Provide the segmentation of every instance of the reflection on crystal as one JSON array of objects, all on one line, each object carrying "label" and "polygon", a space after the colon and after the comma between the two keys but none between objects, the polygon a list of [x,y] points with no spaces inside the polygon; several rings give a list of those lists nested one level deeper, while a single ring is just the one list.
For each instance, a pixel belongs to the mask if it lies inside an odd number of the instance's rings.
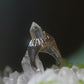
[{"label": "reflection on crystal", "polygon": [[22,63],[22,67],[24,72],[28,72],[32,74],[34,73],[34,72],[32,68],[30,63],[30,59],[28,55],[28,51],[26,51],[26,53],[22,60],[21,65]]},{"label": "reflection on crystal", "polygon": [[38,67],[39,71],[44,72],[44,68],[42,63],[39,58],[39,56],[37,56],[36,59],[36,64]]}]

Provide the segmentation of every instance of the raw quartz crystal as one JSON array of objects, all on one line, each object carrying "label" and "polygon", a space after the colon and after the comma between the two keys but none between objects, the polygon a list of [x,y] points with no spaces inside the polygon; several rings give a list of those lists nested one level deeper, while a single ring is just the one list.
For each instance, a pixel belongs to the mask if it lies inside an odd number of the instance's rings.
[{"label": "raw quartz crystal", "polygon": [[[47,69],[43,74],[41,73],[35,75],[28,83],[29,84],[41,84],[39,83],[44,82],[45,84],[49,82],[48,81],[52,81],[51,82],[51,84],[77,84],[78,83],[78,79],[76,75],[75,76],[75,72],[74,74],[73,71],[66,67],[64,67],[60,70],[59,68],[59,70],[57,69],[56,71],[52,69]],[[50,84],[50,83],[49,83],[49,84]]]},{"label": "raw quartz crystal", "polygon": [[32,74],[37,73],[35,72],[39,71],[43,72],[44,70],[42,63],[39,58],[39,56],[35,56],[37,57],[36,60],[36,64],[38,67],[37,71],[34,71],[31,66],[30,61],[30,59],[28,55],[28,51],[26,51],[26,53],[24,57],[23,58],[22,62],[21,62],[24,72],[28,72]]},{"label": "raw quartz crystal", "polygon": [[22,63],[21,61],[22,67],[24,72],[18,77],[17,84],[27,84],[30,79],[37,73],[40,72],[44,72],[44,69],[42,64],[41,61],[40,61],[38,56],[37,55],[37,60],[36,61],[38,62],[36,62],[38,66],[39,69],[36,71],[33,70],[30,63],[30,59],[28,55],[28,51],[26,51],[26,53],[24,57],[23,58]]},{"label": "raw quartz crystal", "polygon": [[[77,84],[79,83],[79,79],[80,80],[84,81],[84,69],[80,69],[76,66],[73,66],[72,68],[64,67],[60,68],[62,69],[56,69],[58,68],[54,65],[55,66],[49,69],[46,69],[45,72],[43,66],[40,60],[39,59],[38,57],[37,60],[37,64],[39,67],[39,69],[37,71],[33,70],[31,66],[30,61],[27,50],[26,53],[22,60],[21,64],[22,64],[23,71],[22,73],[18,73],[17,71],[14,72],[9,74],[9,77],[4,75],[3,79],[1,76],[0,79],[0,84]],[[6,70],[5,73],[7,72]]]},{"label": "raw quartz crystal", "polygon": [[[39,66],[39,70],[36,71],[32,69],[30,62],[29,55],[28,57],[28,52],[26,52],[26,53],[22,60],[21,64],[22,64],[23,71],[24,72],[20,73],[16,71],[12,73],[8,74],[10,75],[8,76],[3,75],[5,76],[3,77],[0,76],[0,84],[78,84],[80,79],[81,80],[84,82],[84,69],[80,69],[76,66],[71,67],[73,68],[63,67],[59,69],[56,69],[58,68],[54,65],[55,66],[49,69],[46,69],[45,72],[43,66],[40,60],[39,59],[38,57],[37,60],[37,65]],[[7,72],[6,70],[5,73]]]}]

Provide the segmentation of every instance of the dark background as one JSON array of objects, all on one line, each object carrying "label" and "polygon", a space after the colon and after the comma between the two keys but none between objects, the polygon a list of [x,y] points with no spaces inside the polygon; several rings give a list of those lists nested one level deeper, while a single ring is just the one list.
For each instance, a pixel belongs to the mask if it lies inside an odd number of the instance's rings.
[{"label": "dark background", "polygon": [[45,31],[49,33],[53,36],[55,37],[57,44],[60,50],[63,57],[65,57],[76,51],[80,46],[84,44],[84,21],[83,0],[20,0],[22,1],[16,0],[0,0],[0,69],[3,70],[6,65],[10,65],[13,69],[17,69],[17,70],[21,69],[21,67],[20,63],[25,52],[26,46],[26,39],[28,38],[30,39],[29,33],[29,29],[31,25],[32,21],[36,21]]}]

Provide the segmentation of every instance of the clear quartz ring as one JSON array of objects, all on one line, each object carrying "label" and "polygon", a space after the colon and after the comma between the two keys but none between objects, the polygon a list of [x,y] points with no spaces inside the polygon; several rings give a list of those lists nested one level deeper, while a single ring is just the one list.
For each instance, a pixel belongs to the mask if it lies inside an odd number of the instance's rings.
[{"label": "clear quartz ring", "polygon": [[28,54],[30,58],[30,62],[32,67],[36,69],[38,69],[38,66],[36,64],[36,56],[38,56],[38,53],[41,52],[46,53],[50,55],[56,60],[58,68],[59,67],[61,67],[62,62],[61,55],[58,49],[54,38],[46,32],[44,31],[42,31],[42,29],[39,25],[34,22],[33,22],[30,28],[30,34],[32,38],[29,43],[28,46]]}]

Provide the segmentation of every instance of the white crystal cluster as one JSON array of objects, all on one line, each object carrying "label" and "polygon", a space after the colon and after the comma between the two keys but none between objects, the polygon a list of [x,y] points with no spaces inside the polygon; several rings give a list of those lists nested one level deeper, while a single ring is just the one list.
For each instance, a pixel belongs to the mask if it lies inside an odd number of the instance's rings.
[{"label": "white crystal cluster", "polygon": [[27,54],[27,51],[26,54],[23,59],[21,63],[22,63],[23,71],[24,72],[20,73],[16,71],[12,73],[10,73],[8,77],[6,76],[2,77],[4,78],[0,77],[0,84],[77,84],[79,83],[79,79],[80,80],[84,81],[84,69],[80,69],[76,66],[73,66],[72,68],[64,67],[60,68],[62,69],[55,69],[55,65],[54,68],[48,69],[47,69],[44,71],[41,61],[40,61],[38,57],[37,59],[37,64],[39,69],[37,71],[33,70],[30,64],[30,62],[29,58]]}]

